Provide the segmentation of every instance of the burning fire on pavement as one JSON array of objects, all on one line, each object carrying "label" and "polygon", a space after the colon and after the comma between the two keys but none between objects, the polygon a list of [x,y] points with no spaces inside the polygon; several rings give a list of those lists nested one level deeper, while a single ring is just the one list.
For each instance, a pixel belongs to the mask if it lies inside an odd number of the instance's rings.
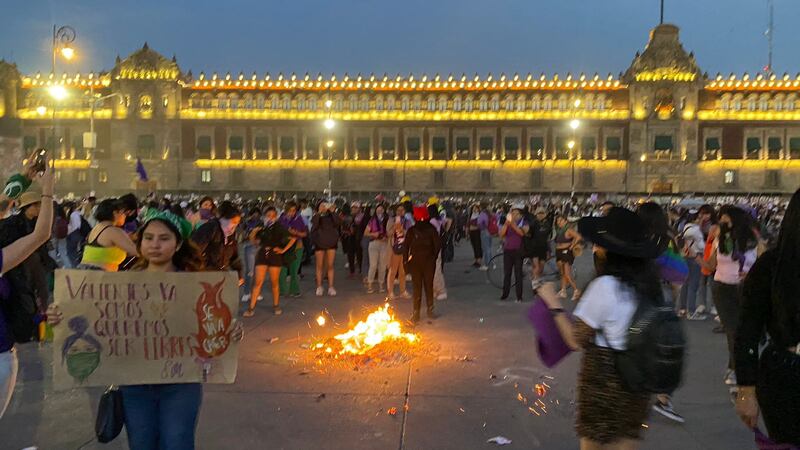
[{"label": "burning fire on pavement", "polygon": [[[356,369],[363,366],[372,365],[393,365],[406,362],[415,357],[429,353],[430,348],[422,343],[420,336],[415,333],[403,331],[403,323],[394,317],[390,305],[387,303],[372,312],[365,318],[346,331],[329,338],[318,340],[311,344],[309,350],[318,368],[329,367],[336,365],[351,366]],[[316,318],[317,323],[321,328],[328,322],[323,314]]]}]

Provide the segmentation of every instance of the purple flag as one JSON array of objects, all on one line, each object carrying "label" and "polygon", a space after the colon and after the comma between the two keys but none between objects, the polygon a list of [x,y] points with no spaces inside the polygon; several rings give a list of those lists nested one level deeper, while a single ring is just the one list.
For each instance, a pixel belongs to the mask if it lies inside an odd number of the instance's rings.
[{"label": "purple flag", "polygon": [[136,171],[139,176],[140,181],[148,181],[148,176],[146,171],[140,159],[141,158],[137,158]]}]

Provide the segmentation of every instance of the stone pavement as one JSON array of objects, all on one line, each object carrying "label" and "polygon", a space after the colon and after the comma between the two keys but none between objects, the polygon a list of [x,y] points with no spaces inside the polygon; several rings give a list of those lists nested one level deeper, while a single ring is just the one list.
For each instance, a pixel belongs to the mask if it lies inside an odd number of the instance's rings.
[{"label": "stone pavement", "polygon": [[[362,319],[364,311],[382,305],[383,295],[366,295],[359,281],[344,279],[343,257],[337,255],[339,297],[314,297],[312,276],[305,276],[303,299],[285,299],[283,316],[275,317],[266,305],[246,325],[246,334],[241,350],[238,377],[235,385],[207,385],[196,439],[199,449],[476,449],[497,447],[486,440],[501,435],[514,442],[502,448],[576,449],[579,445],[573,429],[574,389],[580,355],[572,355],[552,371],[544,368],[536,356],[532,331],[524,315],[530,304],[499,302],[499,291],[486,282],[485,273],[468,268],[470,251],[466,242],[458,248],[456,261],[445,268],[450,298],[437,306],[442,317],[434,323],[423,322],[417,330],[425,341],[439,346],[434,357],[415,360],[399,366],[356,371],[340,369],[319,373],[296,362],[303,343],[344,330],[349,319]],[[711,334],[712,322],[686,322],[691,350],[684,384],[674,396],[675,407],[688,421],[680,426],[654,413],[648,420],[643,449],[752,449],[752,435],[738,422],[722,380],[726,356],[724,336]],[[106,446],[93,441],[94,412],[101,389],[80,389],[55,393],[51,387],[51,346],[29,345],[20,346],[21,372],[12,402],[0,425],[0,449],[18,449],[35,445],[42,449],[127,449],[124,435]],[[543,380],[550,386],[548,414],[533,415],[517,396],[533,397],[532,388]],[[577,263],[580,283],[588,282],[591,260],[589,251]],[[341,325],[317,326],[313,319],[326,308]],[[395,303],[398,318],[410,315],[410,301]],[[395,417],[386,413],[392,407],[398,408]],[[402,407],[408,398],[408,411]]]}]

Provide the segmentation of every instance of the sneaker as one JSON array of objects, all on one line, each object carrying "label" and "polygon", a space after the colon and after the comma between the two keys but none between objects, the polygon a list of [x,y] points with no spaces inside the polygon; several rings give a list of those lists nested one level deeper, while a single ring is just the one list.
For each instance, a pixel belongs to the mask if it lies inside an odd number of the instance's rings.
[{"label": "sneaker", "polygon": [[729,386],[735,386],[737,385],[737,381],[735,371],[732,370],[727,368],[724,379],[724,383]]},{"label": "sneaker", "polygon": [[518,303],[522,303],[523,301],[523,299],[516,299],[515,302]]},{"label": "sneaker", "polygon": [[344,267],[345,269],[349,269],[349,263],[345,263]]},{"label": "sneaker", "polygon": [[334,297],[337,295],[337,291],[333,287],[329,287],[328,292],[328,296]]},{"label": "sneaker", "polygon": [[472,264],[472,267],[476,268],[480,268],[481,266],[481,264],[476,262]]},{"label": "sneaker", "polygon": [[295,293],[290,295],[292,296],[290,297],[295,298],[299,298],[301,297],[301,293]]},{"label": "sneaker", "polygon": [[579,290],[575,290],[572,297],[572,301],[577,301],[580,299],[581,295],[581,291]]},{"label": "sneaker", "polygon": [[367,294],[373,294],[375,291],[372,285],[369,285],[367,288]]},{"label": "sneaker", "polygon": [[558,292],[558,297],[564,299],[568,296],[567,295],[566,290],[563,289]]},{"label": "sneaker", "polygon": [[718,314],[717,310],[715,306],[712,306],[709,312],[710,312],[711,315],[717,316]]},{"label": "sneaker", "polygon": [[280,315],[282,314],[282,310],[280,306],[273,306],[273,311],[274,315]]},{"label": "sneaker", "polygon": [[386,290],[385,286],[381,285],[380,287],[379,285],[379,292],[382,293],[386,292]]},{"label": "sneaker", "polygon": [[707,319],[707,315],[703,312],[699,311],[696,311],[696,312],[688,316],[687,319],[691,321],[703,321]]},{"label": "sneaker", "polygon": [[687,310],[685,309],[681,309],[677,312],[677,316],[680,318],[683,318],[687,316]]},{"label": "sneaker", "polygon": [[259,295],[257,299],[257,301],[261,301],[263,300],[263,296]]},{"label": "sneaker", "polygon": [[317,297],[321,297],[324,295],[324,291],[322,287],[320,286],[321,287],[317,287],[315,293]]},{"label": "sneaker", "polygon": [[408,299],[412,297],[408,291],[403,291],[400,295],[401,298]]},{"label": "sneaker", "polygon": [[478,270],[483,271],[488,271],[488,266],[484,265],[483,265],[479,267]]},{"label": "sneaker", "polygon": [[437,301],[443,301],[448,299],[447,293],[442,293],[435,297]]},{"label": "sneaker", "polygon": [[671,401],[663,402],[657,399],[653,406],[653,410],[673,421],[680,423],[684,423],[685,419],[674,410],[673,406]]},{"label": "sneaker", "polygon": [[241,301],[243,303],[247,303],[250,301],[251,297],[251,295],[250,294],[246,294],[242,296]]},{"label": "sneaker", "polygon": [[699,305],[696,309],[694,314],[704,314],[706,311],[706,307],[703,305]]},{"label": "sneaker", "polygon": [[[713,320],[718,323],[721,323],[721,319],[720,319],[719,315],[714,315],[714,316]],[[723,330],[724,333],[724,328],[722,328]]]}]

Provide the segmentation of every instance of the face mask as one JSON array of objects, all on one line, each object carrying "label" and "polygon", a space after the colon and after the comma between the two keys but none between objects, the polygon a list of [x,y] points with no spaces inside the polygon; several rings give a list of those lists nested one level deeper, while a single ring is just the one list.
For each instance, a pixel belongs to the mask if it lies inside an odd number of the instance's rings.
[{"label": "face mask", "polygon": [[224,234],[226,237],[230,237],[234,232],[236,228],[236,224],[233,224],[230,219],[220,219],[220,224]]}]

